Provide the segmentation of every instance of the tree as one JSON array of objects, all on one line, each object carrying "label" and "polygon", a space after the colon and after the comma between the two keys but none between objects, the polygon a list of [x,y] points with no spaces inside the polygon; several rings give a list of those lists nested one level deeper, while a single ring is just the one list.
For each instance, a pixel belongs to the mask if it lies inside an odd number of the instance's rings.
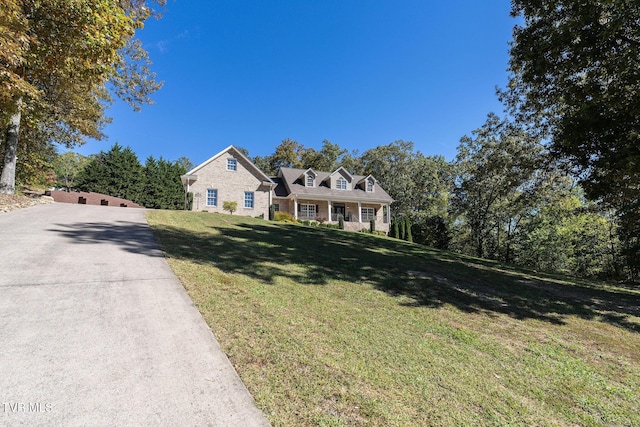
[{"label": "tree", "polygon": [[317,171],[323,171],[332,172],[338,169],[341,164],[341,159],[348,154],[347,150],[341,148],[338,144],[334,144],[327,140],[324,140],[321,150],[318,151],[312,148],[304,149],[301,155],[301,160],[303,164],[302,168],[311,168]]},{"label": "tree", "polygon": [[165,160],[161,157],[157,160],[150,156],[146,160],[144,168],[144,188],[141,194],[141,199],[145,207],[159,209],[168,209],[175,210],[184,208],[185,200],[184,188],[180,178],[183,175],[187,172],[186,166],[183,158],[173,162]]},{"label": "tree", "polygon": [[567,161],[581,181],[588,197],[616,210],[619,216],[621,238],[627,239],[629,266],[636,271],[640,266],[640,246],[633,239],[640,227],[640,77],[640,2],[624,0],[608,1],[528,0],[513,0],[511,15],[524,17],[524,24],[514,27],[510,66],[511,75],[508,89],[500,94],[517,117],[550,141],[552,152],[559,158]]},{"label": "tree", "polygon": [[405,222],[405,226],[406,240],[409,242],[413,242],[412,232],[411,227],[411,222],[409,217],[407,215],[404,220]]},{"label": "tree", "polygon": [[77,178],[77,188],[83,191],[95,192],[126,199],[139,203],[144,204],[144,170],[134,152],[129,147],[123,148],[117,143],[107,152],[102,152],[91,159]]},{"label": "tree", "polygon": [[22,124],[28,124],[40,134],[49,145],[55,142],[69,147],[83,142],[85,137],[102,138],[101,128],[107,121],[104,115],[105,106],[111,99],[107,88],[111,87],[116,95],[128,102],[135,108],[150,101],[149,95],[160,87],[148,67],[148,58],[140,43],[133,39],[136,29],[142,28],[144,22],[152,13],[144,0],[79,0],[72,2],[64,0],[6,0],[0,10],[0,22],[2,26],[0,33],[0,119],[4,149],[4,159],[0,183],[0,192],[9,194],[15,192],[16,163]]},{"label": "tree", "polygon": [[452,178],[451,166],[446,162],[442,156],[428,157],[419,152],[414,152],[414,146],[412,142],[396,141],[385,146],[380,146],[366,151],[361,158],[365,175],[372,174],[395,201],[391,206],[394,215],[414,216],[420,213],[424,215],[437,215],[446,216],[448,199],[451,190]]},{"label": "tree", "polygon": [[455,163],[457,176],[452,205],[453,210],[469,231],[467,243],[473,248],[476,256],[481,257],[487,256],[497,258],[503,245],[506,249],[505,258],[510,258],[509,252],[510,242],[522,216],[535,199],[539,182],[537,173],[544,162],[544,150],[535,137],[530,136],[515,124],[490,113],[482,128],[473,131],[475,139],[464,135],[461,141]]},{"label": "tree", "polygon": [[66,152],[56,157],[53,163],[54,169],[56,176],[56,183],[57,187],[63,187],[68,192],[75,187],[76,179],[83,169],[89,160],[87,157],[73,152]]},{"label": "tree", "polygon": [[228,211],[229,211],[232,216],[233,212],[237,211],[237,205],[238,205],[236,201],[224,201],[223,204],[223,210]]}]

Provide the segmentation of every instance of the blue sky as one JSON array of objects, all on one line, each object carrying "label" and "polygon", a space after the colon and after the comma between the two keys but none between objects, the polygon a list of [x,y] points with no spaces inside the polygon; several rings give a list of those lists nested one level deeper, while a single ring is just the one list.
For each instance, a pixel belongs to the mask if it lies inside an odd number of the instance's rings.
[{"label": "blue sky", "polygon": [[120,102],[108,111],[114,122],[105,128],[107,141],[92,141],[74,150],[86,155],[108,149],[116,142],[133,149],[142,162],[148,155],[173,160],[185,155],[196,165],[231,144],[248,149],[251,156],[271,154],[284,137],[294,139],[308,147],[320,148],[324,139],[359,152],[400,139],[413,142],[425,155],[442,155],[452,160],[461,137],[484,124],[488,112],[503,113],[494,88],[507,85],[508,45],[515,20],[509,17],[509,0],[451,0],[444,2],[421,0],[217,0],[169,0],[162,20],[150,20],[139,35],[153,62],[153,69],[165,86],[153,96],[156,103],[136,113]]}]

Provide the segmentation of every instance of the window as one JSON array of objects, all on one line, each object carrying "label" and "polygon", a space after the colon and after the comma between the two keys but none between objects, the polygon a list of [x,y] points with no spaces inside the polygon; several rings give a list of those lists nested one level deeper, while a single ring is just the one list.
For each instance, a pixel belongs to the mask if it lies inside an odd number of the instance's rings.
[{"label": "window", "polygon": [[300,207],[300,217],[310,219],[315,219],[316,217],[316,205],[314,204],[301,204]]},{"label": "window", "polygon": [[309,187],[314,187],[314,177],[311,175],[307,175],[306,180],[306,186]]},{"label": "window", "polygon": [[369,180],[367,180],[366,185],[366,192],[373,192],[374,188],[374,184],[373,181]]},{"label": "window", "polygon": [[362,217],[362,221],[370,221],[371,219],[375,219],[375,212],[374,208],[366,207],[362,207],[364,208],[361,208]]},{"label": "window", "polygon": [[280,204],[278,203],[274,203],[274,210],[275,212],[279,212],[280,210]]},{"label": "window", "polygon": [[339,177],[336,181],[336,188],[342,190],[347,190],[347,180],[342,177]]},{"label": "window", "polygon": [[244,207],[247,208],[254,208],[254,193],[252,192],[245,192],[244,195]]},{"label": "window", "polygon": [[227,170],[232,171],[236,171],[237,169],[237,160],[235,159],[227,159]]},{"label": "window", "polygon": [[217,189],[207,189],[207,196],[206,205],[209,206],[217,206],[217,199],[218,193]]}]

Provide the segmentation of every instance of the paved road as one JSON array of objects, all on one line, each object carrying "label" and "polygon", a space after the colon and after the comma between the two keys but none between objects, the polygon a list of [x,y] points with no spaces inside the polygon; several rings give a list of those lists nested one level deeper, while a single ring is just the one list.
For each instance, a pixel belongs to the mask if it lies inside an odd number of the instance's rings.
[{"label": "paved road", "polygon": [[0,425],[201,426],[259,426],[268,425],[199,313],[157,248],[141,210],[108,207],[50,204],[0,214]]}]

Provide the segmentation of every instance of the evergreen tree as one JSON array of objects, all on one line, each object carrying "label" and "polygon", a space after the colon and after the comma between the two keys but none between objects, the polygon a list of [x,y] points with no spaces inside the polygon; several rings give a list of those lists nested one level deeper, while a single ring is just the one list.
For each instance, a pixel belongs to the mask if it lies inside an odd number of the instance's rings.
[{"label": "evergreen tree", "polygon": [[134,152],[129,147],[123,148],[117,143],[107,152],[102,152],[90,160],[77,178],[77,188],[83,191],[96,192],[133,201],[137,203],[143,203],[144,170]]},{"label": "evergreen tree", "polygon": [[413,239],[411,229],[411,224],[410,219],[407,215],[405,218],[405,226],[406,240],[409,242],[413,242]]}]

